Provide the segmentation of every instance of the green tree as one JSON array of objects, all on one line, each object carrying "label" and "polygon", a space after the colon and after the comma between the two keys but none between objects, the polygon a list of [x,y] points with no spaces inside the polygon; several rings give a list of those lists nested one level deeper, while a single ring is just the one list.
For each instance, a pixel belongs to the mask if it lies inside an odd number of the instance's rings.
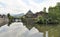
[{"label": "green tree", "polygon": [[38,16],[37,21],[37,23],[42,24],[44,24],[44,19],[45,21],[44,17],[40,16]]},{"label": "green tree", "polygon": [[9,20],[8,27],[12,22],[13,18],[8,12],[7,16]]},{"label": "green tree", "polygon": [[48,14],[49,12],[49,17],[53,19],[51,20],[60,20],[60,3],[56,3],[58,4],[54,7],[49,7]]},{"label": "green tree", "polygon": [[43,11],[46,13],[46,7],[44,7]]}]

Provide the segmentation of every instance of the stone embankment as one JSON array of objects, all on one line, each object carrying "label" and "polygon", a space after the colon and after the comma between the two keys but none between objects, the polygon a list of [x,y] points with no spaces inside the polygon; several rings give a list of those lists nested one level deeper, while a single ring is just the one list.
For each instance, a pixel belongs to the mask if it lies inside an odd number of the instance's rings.
[{"label": "stone embankment", "polygon": [[0,26],[2,26],[6,24],[8,24],[8,18],[0,18]]}]

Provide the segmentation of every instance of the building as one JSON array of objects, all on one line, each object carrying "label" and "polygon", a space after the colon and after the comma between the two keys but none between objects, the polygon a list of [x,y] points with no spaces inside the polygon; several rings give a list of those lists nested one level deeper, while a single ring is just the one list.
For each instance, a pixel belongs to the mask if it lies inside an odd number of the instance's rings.
[{"label": "building", "polygon": [[25,17],[29,18],[33,18],[33,13],[30,9],[26,14]]},{"label": "building", "polygon": [[0,13],[0,26],[2,26],[6,24],[8,24],[9,20],[7,16],[5,15],[1,15]]},{"label": "building", "polygon": [[28,25],[34,25],[35,23],[35,18],[38,18],[38,16],[46,17],[48,14],[48,13],[41,11],[34,14],[31,10],[29,10],[24,17],[25,17],[24,22],[25,23]]},{"label": "building", "polygon": [[35,14],[38,16],[44,16],[46,14],[42,11],[38,12]]},{"label": "building", "polygon": [[38,12],[37,12],[34,14],[30,9],[25,16],[27,18],[37,18],[39,16],[43,16],[43,17],[49,14],[47,13],[42,11]]}]

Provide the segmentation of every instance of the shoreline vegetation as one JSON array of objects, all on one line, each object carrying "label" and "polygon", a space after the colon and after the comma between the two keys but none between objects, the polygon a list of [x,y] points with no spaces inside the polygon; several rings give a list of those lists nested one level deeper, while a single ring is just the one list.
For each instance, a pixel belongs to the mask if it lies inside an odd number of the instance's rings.
[{"label": "shoreline vegetation", "polygon": [[[45,32],[48,31],[49,37],[60,37],[59,33],[60,35],[60,2],[59,2],[55,5],[57,6],[51,7],[48,8],[48,13],[46,12],[46,8],[43,9],[43,11],[38,12],[37,11],[35,15],[30,9],[24,16],[18,18],[22,20],[21,22],[23,22],[23,23],[27,28],[31,29],[32,27],[36,27],[40,32],[44,32],[44,37],[45,37]],[[13,22],[15,21],[12,21],[16,19],[16,18],[12,16],[8,13],[7,16],[9,20],[8,25],[8,26]]]},{"label": "shoreline vegetation", "polygon": [[[48,12],[46,12],[46,8],[44,7],[43,11],[37,12],[35,14],[30,10],[24,15],[20,17],[19,17],[22,21],[23,23],[28,25],[31,24],[31,25],[36,24],[59,24],[60,22],[60,2],[59,2],[55,5],[57,6],[51,7],[48,8]],[[8,12],[7,16],[9,20],[9,23],[13,22],[13,21],[16,17],[11,16]]]},{"label": "shoreline vegetation", "polygon": [[[37,23],[37,24],[59,24],[60,23],[60,3],[57,3],[57,5],[53,7],[50,7],[48,8],[48,13],[46,12],[46,8],[43,9],[43,11],[40,11],[40,12],[36,12],[36,14],[33,13],[33,12],[30,10],[26,13],[27,14],[21,17],[21,19],[23,23],[26,23],[27,24],[27,23],[29,24],[30,23],[31,24]],[[31,21],[29,22],[29,21]],[[31,23],[30,22],[31,22]]]},{"label": "shoreline vegetation", "polygon": [[57,5],[53,7],[49,7],[48,12],[47,14],[46,12],[46,8],[43,9],[43,11],[38,12],[35,14],[34,15],[30,9],[27,14],[21,17],[21,19],[24,24],[25,26],[26,24],[27,28],[31,29],[32,27],[36,27],[40,32],[44,32],[44,37],[45,37],[45,32],[48,31],[48,37],[60,37],[59,33],[60,35],[60,3],[57,3]]}]

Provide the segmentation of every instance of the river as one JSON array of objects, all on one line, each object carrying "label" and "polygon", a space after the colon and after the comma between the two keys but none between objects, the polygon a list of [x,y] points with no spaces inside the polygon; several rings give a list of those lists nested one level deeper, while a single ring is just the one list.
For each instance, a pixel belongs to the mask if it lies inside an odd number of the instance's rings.
[{"label": "river", "polygon": [[[39,32],[39,30],[38,29],[34,27],[29,30],[26,26],[24,26],[22,22],[15,22],[13,23],[9,26],[7,26],[7,24],[1,27],[0,28],[0,37],[44,37],[44,33],[43,32]],[[47,37],[48,37],[48,32],[45,33],[47,33],[46,36]]]},{"label": "river", "polygon": [[[9,25],[11,26],[8,26],[8,24],[4,25],[5,26],[0,27],[0,37],[60,37],[59,33],[60,35],[60,24],[58,25],[53,25],[47,26],[49,25],[45,26],[41,26],[37,25],[37,28],[33,27],[29,30],[25,25],[24,26],[22,22],[15,22]],[[40,30],[40,31],[39,32],[39,30]]]}]

